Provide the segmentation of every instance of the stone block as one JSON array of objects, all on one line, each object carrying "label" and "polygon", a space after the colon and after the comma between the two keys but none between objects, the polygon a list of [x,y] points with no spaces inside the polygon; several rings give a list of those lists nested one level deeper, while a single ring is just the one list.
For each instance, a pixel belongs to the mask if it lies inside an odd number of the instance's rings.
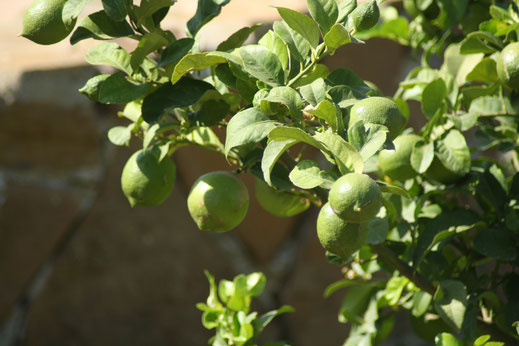
[{"label": "stone block", "polygon": [[78,204],[74,196],[69,191],[14,184],[7,185],[5,202],[0,210],[0,283],[0,321],[4,320],[20,297],[35,273],[46,260],[68,229],[69,224],[76,216],[78,212]]},{"label": "stone block", "polygon": [[201,314],[195,307],[195,303],[205,301],[208,293],[208,284],[202,270],[207,269],[219,278],[231,278],[236,275],[227,259],[203,232],[199,231],[189,217],[184,197],[180,192],[178,184],[172,194],[163,205],[157,207],[132,209],[123,195],[120,186],[120,173],[125,162],[131,153],[123,148],[113,160],[103,189],[92,210],[59,260],[41,294],[30,311],[24,345],[160,345],[204,345],[214,331],[205,331],[200,322]]}]

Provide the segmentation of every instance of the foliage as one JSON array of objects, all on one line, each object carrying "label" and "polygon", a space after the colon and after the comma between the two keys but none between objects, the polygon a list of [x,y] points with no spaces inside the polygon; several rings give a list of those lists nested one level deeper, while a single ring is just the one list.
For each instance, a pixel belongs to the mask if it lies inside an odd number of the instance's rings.
[{"label": "foliage", "polygon": [[[439,345],[490,345],[499,343],[518,344],[517,322],[519,318],[519,257],[518,90],[497,71],[501,50],[519,40],[519,1],[505,2],[494,0],[404,0],[405,13],[390,6],[378,7],[374,1],[358,7],[354,0],[307,0],[309,16],[287,8],[277,8],[281,18],[254,44],[243,45],[247,38],[258,30],[259,25],[241,29],[209,51],[200,51],[200,29],[218,14],[230,0],[198,0],[198,9],[186,25],[186,37],[180,38],[161,28],[161,21],[174,7],[175,0],[140,1],[138,5],[129,0],[102,0],[104,10],[83,17],[70,39],[71,45],[85,39],[106,40],[127,37],[139,42],[131,53],[112,42],[103,42],[90,49],[85,56],[88,63],[113,67],[117,72],[92,77],[79,92],[100,103],[125,105],[120,115],[130,120],[129,126],[112,128],[108,136],[115,145],[128,145],[133,136],[142,140],[143,149],[153,148],[164,157],[189,144],[218,153],[240,172],[250,172],[276,190],[292,192],[320,207],[327,202],[328,192],[336,180],[349,173],[371,176],[382,193],[382,206],[375,216],[361,225],[369,229],[364,244],[347,259],[328,252],[328,261],[344,266],[345,279],[329,286],[324,295],[348,288],[339,312],[339,322],[352,324],[346,345],[369,345],[381,343],[392,331],[396,310],[408,310],[416,334]],[[383,37],[411,47],[422,64],[410,72],[392,98],[383,99],[406,118],[410,116],[408,102],[419,102],[425,121],[405,159],[415,174],[390,178],[378,166],[379,152],[394,149],[393,139],[414,131],[372,120],[349,121],[351,108],[381,98],[376,88],[345,67],[329,71],[321,61],[346,44],[360,44],[373,37]],[[214,342],[244,344],[258,336],[250,313],[245,275],[221,285],[218,292],[210,275],[211,293],[204,308],[203,326],[218,329]],[[63,10],[63,23],[73,23],[87,1],[69,0]],[[293,157],[289,149],[311,147],[320,153],[321,161],[299,154]],[[218,132],[225,128],[225,139]]]},{"label": "foliage", "polygon": [[[221,279],[217,287],[214,277],[207,271],[204,272],[209,282],[210,290],[206,303],[198,303],[197,308],[203,311],[202,320],[203,326],[208,329],[216,329],[216,335],[208,341],[214,346],[227,345],[254,345],[254,343],[265,327],[278,315],[285,313],[294,312],[293,308],[289,306],[283,306],[278,309],[270,311],[260,316],[255,312],[250,312],[252,299],[260,295],[264,290],[266,283],[266,279],[264,274],[258,272],[247,275],[240,274],[231,281]],[[277,342],[268,345],[286,345],[285,343]]]}]

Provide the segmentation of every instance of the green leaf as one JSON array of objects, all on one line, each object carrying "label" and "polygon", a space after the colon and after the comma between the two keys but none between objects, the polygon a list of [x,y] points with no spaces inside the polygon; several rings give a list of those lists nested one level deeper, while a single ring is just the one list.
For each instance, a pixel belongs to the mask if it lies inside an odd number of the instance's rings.
[{"label": "green leaf", "polygon": [[209,296],[207,298],[206,302],[207,306],[211,307],[212,308],[216,308],[221,306],[217,296],[217,290],[215,282],[214,276],[212,276],[210,272],[204,269],[204,273],[207,278],[209,282],[210,290]]},{"label": "green leaf", "polygon": [[422,109],[427,118],[431,119],[442,106],[445,99],[447,95],[447,88],[443,79],[439,78],[429,83],[425,88],[424,88],[421,101],[422,105]]},{"label": "green leaf", "polygon": [[364,166],[364,161],[360,155],[354,147],[337,134],[328,132],[324,133],[318,133],[313,137],[325,145],[333,155],[341,173],[344,174],[349,172],[362,173]]},{"label": "green leaf", "polygon": [[312,48],[313,46],[314,50],[318,45],[320,36],[319,29],[316,22],[309,17],[299,12],[286,8],[280,7],[276,7],[280,15],[290,28],[291,28],[305,38]]},{"label": "green leaf", "polygon": [[92,38],[98,40],[109,40],[121,37],[125,37],[133,35],[134,33],[130,25],[125,21],[115,21],[109,17],[103,10],[92,14],[82,20],[70,38],[70,43],[73,45],[85,39]]},{"label": "green leaf", "polygon": [[105,80],[111,76],[108,74],[100,74],[89,79],[83,87],[78,90],[81,93],[86,96],[93,101],[94,101],[98,102],[99,92],[100,87]]},{"label": "green leaf", "polygon": [[102,43],[97,45],[90,48],[85,55],[85,59],[89,64],[94,65],[104,65],[114,67],[124,72],[129,75],[133,74],[130,64],[130,57],[128,53],[116,43],[110,42],[108,43]]},{"label": "green leaf", "polygon": [[466,77],[466,81],[477,81],[491,83],[497,82],[498,78],[497,72],[496,63],[493,59],[489,58],[483,58]]},{"label": "green leaf", "polygon": [[326,84],[322,78],[319,78],[311,83],[300,88],[300,92],[303,98],[313,106],[317,106],[321,102],[325,100],[326,94]]},{"label": "green leaf", "polygon": [[273,169],[275,164],[281,155],[292,146],[298,143],[300,141],[293,139],[287,139],[285,140],[273,140],[269,141],[263,153],[261,167],[263,174],[264,179],[266,183],[270,186],[272,186],[271,177],[271,173]]},{"label": "green leaf", "polygon": [[469,173],[471,166],[471,160],[470,151],[465,140],[465,137],[457,130],[451,129],[445,137],[435,142],[435,155],[447,169],[459,176],[463,176]]},{"label": "green leaf", "polygon": [[463,346],[463,342],[458,339],[453,335],[449,333],[441,333],[435,337],[435,342],[436,346]]},{"label": "green leaf", "polygon": [[336,0],[307,0],[307,6],[310,14],[313,18],[318,24],[320,29],[323,36],[330,31],[330,29],[336,22],[338,18],[339,11],[337,5]]},{"label": "green leaf", "polygon": [[275,317],[281,314],[294,312],[296,310],[292,307],[287,305],[284,305],[278,309],[270,311],[261,316],[253,321],[255,329],[260,333]]},{"label": "green leaf", "polygon": [[119,146],[129,146],[131,138],[131,127],[119,126],[118,126],[111,128],[108,132],[108,138],[112,144]]},{"label": "green leaf", "polygon": [[158,121],[163,114],[169,109],[186,107],[194,104],[209,90],[214,90],[213,86],[205,82],[188,78],[183,78],[174,85],[168,83],[163,85],[144,99],[142,109],[142,114],[143,118],[146,122],[151,123]]},{"label": "green leaf", "polygon": [[461,330],[467,305],[467,294],[465,286],[462,282],[455,280],[444,280],[439,282],[439,289],[434,298],[434,305],[435,309],[443,320],[458,331]]},{"label": "green leaf", "polygon": [[127,78],[120,72],[116,72],[103,82],[100,87],[98,96],[99,102],[107,104],[126,104],[145,95],[149,88],[149,83],[139,84],[138,82],[132,81]]},{"label": "green leaf", "polygon": [[193,46],[195,42],[192,38],[183,38],[178,40],[173,41],[162,53],[158,62],[158,67],[163,67],[170,64],[175,63],[181,60],[185,55],[189,53]]},{"label": "green leaf", "polygon": [[339,13],[337,21],[339,23],[345,24],[346,19],[349,14],[354,10],[357,4],[357,0],[344,0],[338,4]]},{"label": "green leaf", "polygon": [[295,140],[299,142],[303,142],[310,145],[315,147],[321,150],[326,150],[326,147],[313,137],[303,130],[299,128],[286,126],[280,126],[273,129],[268,135],[269,138],[273,140],[278,141]]},{"label": "green leaf", "polygon": [[270,90],[268,96],[264,100],[275,103],[279,103],[285,105],[289,110],[291,115],[296,119],[302,120],[302,115],[301,110],[304,106],[304,103],[300,96],[295,89],[285,86],[281,86],[279,87],[275,87]]},{"label": "green leaf", "polygon": [[479,53],[490,54],[503,48],[503,42],[499,39],[491,34],[487,32],[481,31],[476,31],[468,34],[466,38],[461,42],[460,51],[461,54],[472,54]]},{"label": "green leaf", "polygon": [[472,102],[469,109],[469,113],[475,114],[479,116],[493,116],[506,114],[508,113],[507,106],[499,96],[484,96],[475,99]]},{"label": "green leaf", "polygon": [[348,137],[349,141],[359,152],[364,161],[368,159],[381,149],[386,141],[389,130],[385,126],[374,124],[365,124],[361,121],[359,121],[348,128]]},{"label": "green leaf", "polygon": [[83,10],[84,8],[91,0],[67,0],[63,6],[62,15],[62,19],[66,26],[70,26],[76,20]]},{"label": "green leaf", "polygon": [[219,124],[229,113],[230,107],[228,103],[222,100],[208,100],[202,104],[199,110],[194,113],[189,115],[190,122],[199,126],[214,126]]},{"label": "green leaf", "polygon": [[325,44],[332,52],[346,44],[352,42],[352,38],[347,30],[343,25],[339,24],[335,24],[324,37]]},{"label": "green leaf", "polygon": [[265,289],[266,283],[266,278],[264,274],[259,272],[255,272],[250,274],[246,276],[247,291],[250,296],[255,297],[259,296],[263,291]]},{"label": "green leaf", "polygon": [[305,109],[306,112],[326,121],[335,132],[338,128],[337,119],[338,116],[343,116],[339,109],[331,102],[327,100],[323,100],[313,109]]},{"label": "green leaf", "polygon": [[251,45],[240,48],[239,53],[243,60],[244,69],[254,77],[262,81],[271,86],[276,86],[284,84],[284,73],[279,60],[275,54],[263,46],[257,45]]},{"label": "green leaf", "polygon": [[506,228],[489,228],[479,232],[474,241],[474,247],[476,251],[486,256],[495,258],[499,260],[508,261],[514,261],[517,257],[517,251],[514,240],[509,232]]},{"label": "green leaf", "polygon": [[219,309],[215,310],[207,310],[203,312],[202,317],[202,325],[207,329],[211,329],[215,328],[219,325],[219,321],[218,321],[222,313],[223,312]]},{"label": "green leaf", "polygon": [[404,289],[409,282],[408,278],[401,276],[396,276],[387,281],[384,295],[387,301],[389,306],[397,305]]},{"label": "green leaf", "polygon": [[262,24],[258,24],[250,27],[245,27],[240,29],[234,33],[228,38],[217,46],[216,51],[226,51],[241,47],[244,42],[246,41],[249,36],[259,28],[263,26]]},{"label": "green leaf", "polygon": [[363,324],[363,316],[368,306],[374,287],[368,284],[358,284],[358,285],[351,287],[347,292],[342,303],[341,308],[339,314],[339,321],[343,323],[349,322],[355,324]]},{"label": "green leaf", "polygon": [[209,53],[191,53],[184,56],[176,65],[173,73],[171,79],[171,83],[174,84],[178,81],[187,73],[194,71],[202,70],[218,64],[225,63],[228,61],[225,58],[218,56],[209,55]]},{"label": "green leaf", "polygon": [[406,191],[400,187],[396,186],[389,185],[383,184],[379,182],[378,184],[379,184],[380,191],[384,193],[389,193],[398,195],[408,199],[410,199],[410,197]]},{"label": "green leaf", "polygon": [[190,37],[194,37],[202,27],[214,18],[220,14],[222,7],[229,3],[230,0],[198,0],[198,4],[196,12],[193,18],[190,19],[187,24],[187,32]]},{"label": "green leaf", "polygon": [[326,83],[331,86],[346,86],[350,88],[354,92],[356,97],[364,98],[366,93],[372,90],[367,84],[365,84],[363,79],[358,76],[352,71],[348,69],[344,68],[334,69],[326,78]]},{"label": "green leaf", "polygon": [[423,291],[419,291],[415,293],[414,292],[413,298],[412,315],[416,317],[420,317],[426,313],[431,303],[433,297],[428,293]]},{"label": "green leaf", "polygon": [[281,21],[276,21],[273,25],[274,31],[286,44],[289,50],[296,60],[303,64],[310,50],[310,45],[306,39],[294,30],[288,26],[287,22]]},{"label": "green leaf", "polygon": [[102,0],[102,4],[105,12],[112,20],[117,21],[123,21],[127,14],[126,11],[125,4],[125,0]]},{"label": "green leaf", "polygon": [[273,31],[269,30],[258,42],[258,44],[265,47],[271,51],[277,56],[280,61],[283,70],[287,69],[289,61],[289,53],[288,48],[285,42]]},{"label": "green leaf", "polygon": [[311,160],[303,160],[298,163],[290,173],[289,177],[291,181],[294,185],[303,189],[312,189],[322,184],[324,181],[320,175],[320,170],[319,166],[315,161]]},{"label": "green leaf", "polygon": [[386,239],[388,235],[389,231],[389,220],[387,215],[387,211],[385,207],[382,207],[377,215],[368,222],[368,229],[369,227],[368,235],[366,240],[366,244],[379,244],[383,243]]},{"label": "green leaf", "polygon": [[178,0],[141,0],[140,6],[135,8],[137,19],[137,24],[140,25],[148,18],[155,14],[159,10],[170,6]]},{"label": "green leaf", "polygon": [[432,143],[419,142],[415,144],[412,150],[412,153],[410,158],[410,162],[413,169],[417,172],[421,174],[425,173],[431,164],[434,158],[434,144]]},{"label": "green leaf", "polygon": [[255,108],[249,108],[238,113],[232,117],[227,126],[226,133],[225,154],[228,155],[231,149],[243,145],[257,143],[266,137],[272,129],[274,129],[278,123],[270,119],[269,117],[259,110]]},{"label": "green leaf", "polygon": [[131,53],[130,63],[133,71],[137,71],[139,67],[145,59],[147,55],[160,48],[164,46],[167,46],[169,42],[165,39],[162,35],[155,31],[144,34],[141,38],[136,49]]}]

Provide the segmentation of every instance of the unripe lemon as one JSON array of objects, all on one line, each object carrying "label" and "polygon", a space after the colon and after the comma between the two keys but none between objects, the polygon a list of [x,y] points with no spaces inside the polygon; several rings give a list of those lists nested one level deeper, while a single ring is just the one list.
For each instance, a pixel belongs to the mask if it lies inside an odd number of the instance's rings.
[{"label": "unripe lemon", "polygon": [[370,123],[382,125],[386,126],[389,130],[389,138],[394,139],[399,133],[406,122],[406,118],[404,117],[395,103],[387,98],[374,96],[362,100],[358,102],[351,108],[350,113],[349,126],[351,126],[359,120],[366,124]]},{"label": "unripe lemon", "polygon": [[351,18],[352,24],[356,31],[361,31],[369,29],[377,24],[380,16],[380,12],[377,4],[375,0],[368,0],[361,3],[350,13],[349,18]]},{"label": "unripe lemon", "polygon": [[247,189],[243,182],[233,173],[220,171],[208,173],[202,176],[196,181],[192,187],[187,200],[187,205],[191,216],[200,230],[208,230],[216,232],[223,232],[231,230],[240,224],[246,216],[249,204],[249,197]]},{"label": "unripe lemon", "polygon": [[63,21],[62,16],[63,8],[67,0],[35,0],[28,8],[25,13],[23,19],[23,28],[21,36],[25,37],[34,42],[43,45],[48,45],[56,43],[67,37],[71,32],[75,25],[75,20],[68,27]]},{"label": "unripe lemon", "polygon": [[348,173],[337,180],[332,186],[329,193],[329,203],[336,214],[342,219],[348,222],[360,223],[368,221],[376,216],[382,204],[382,195],[379,187],[377,183],[367,175],[356,173]]},{"label": "unripe lemon", "polygon": [[393,142],[396,150],[382,150],[379,155],[379,166],[387,176],[394,180],[403,181],[415,177],[418,173],[412,168],[410,160],[414,145],[422,139],[421,137],[413,134],[408,134],[397,137]]},{"label": "unripe lemon", "polygon": [[321,209],[317,221],[317,234],[320,242],[326,250],[345,259],[347,259],[354,253],[359,250],[361,246],[365,243],[368,233],[368,228],[366,223],[348,223],[337,216],[328,202]]},{"label": "unripe lemon", "polygon": [[508,86],[513,89],[519,90],[519,42],[515,42],[507,45],[500,53],[497,58],[497,69],[498,75],[501,81]]},{"label": "unripe lemon", "polygon": [[136,152],[129,158],[122,171],[121,182],[122,189],[125,195],[128,199],[132,207],[139,206],[153,206],[161,204],[169,195],[174,185],[176,177],[176,168],[174,163],[169,157],[165,157],[159,163],[159,153],[154,153],[153,149],[147,149],[146,151],[140,150]]},{"label": "unripe lemon", "polygon": [[299,195],[286,191],[279,191],[269,186],[263,181],[256,178],[255,191],[256,198],[263,209],[272,214],[279,217],[291,217],[307,210],[310,205],[309,200]]}]

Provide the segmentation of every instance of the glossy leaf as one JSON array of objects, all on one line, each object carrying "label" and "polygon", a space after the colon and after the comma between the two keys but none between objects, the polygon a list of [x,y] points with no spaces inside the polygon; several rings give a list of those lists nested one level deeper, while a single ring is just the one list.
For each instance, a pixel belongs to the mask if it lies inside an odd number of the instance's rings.
[{"label": "glossy leaf", "polygon": [[339,11],[335,0],[307,0],[307,6],[310,13],[313,18],[318,24],[322,34],[324,36],[336,22],[338,18]]},{"label": "glossy leaf", "polygon": [[262,26],[261,24],[257,24],[250,27],[246,27],[242,28],[235,32],[228,38],[224,41],[219,44],[216,49],[218,51],[225,51],[241,47],[243,43],[247,40],[249,36]]},{"label": "glossy leaf", "polygon": [[261,164],[261,168],[263,173],[264,181],[270,186],[272,186],[271,177],[271,173],[273,169],[275,164],[282,154],[292,146],[298,143],[299,141],[295,139],[285,139],[283,140],[273,140],[269,141],[263,153]]},{"label": "glossy leaf", "polygon": [[304,103],[300,96],[294,88],[283,86],[275,87],[270,90],[268,96],[264,100],[275,103],[279,103],[285,105],[289,110],[291,115],[296,119],[302,119],[302,115],[301,110],[304,106]]},{"label": "glossy leaf", "polygon": [[218,15],[221,13],[222,7],[229,3],[230,0],[198,0],[198,4],[196,12],[194,16],[188,21],[187,26],[187,31],[190,37],[194,37],[202,27]]},{"label": "glossy leaf", "polygon": [[265,47],[274,53],[278,58],[281,64],[283,70],[287,69],[289,62],[289,53],[288,48],[285,42],[273,31],[269,30],[258,42],[258,44]]},{"label": "glossy leaf", "polygon": [[306,109],[306,112],[326,121],[335,132],[338,128],[338,122],[337,117],[342,115],[339,109],[331,102],[327,100],[323,100],[313,109]]},{"label": "glossy leaf", "polygon": [[319,133],[314,136],[315,139],[324,144],[333,155],[340,170],[344,174],[350,172],[362,173],[364,166],[364,162],[362,158],[355,148],[338,135],[333,133],[328,132],[326,133]]},{"label": "glossy leaf", "polygon": [[319,30],[316,22],[309,17],[302,13],[286,8],[280,7],[276,7],[280,15],[284,20],[288,26],[305,38],[312,48],[313,46],[314,50],[318,45],[320,36]]},{"label": "glossy leaf", "polygon": [[89,15],[82,20],[70,38],[70,43],[73,45],[85,39],[92,38],[98,40],[109,40],[122,37],[126,37],[134,34],[133,30],[129,24],[125,21],[116,21],[111,19],[104,11],[100,11]]},{"label": "glossy leaf", "polygon": [[150,32],[141,37],[136,49],[131,53],[130,63],[133,71],[137,71],[139,67],[147,56],[154,51],[158,49],[168,45],[169,42],[160,34],[157,32]]},{"label": "glossy leaf", "polygon": [[102,3],[104,10],[108,16],[112,19],[116,21],[123,21],[126,16],[125,0],[102,0]]},{"label": "glossy leaf", "polygon": [[461,282],[456,280],[444,280],[439,282],[439,291],[434,298],[434,305],[435,309],[443,320],[458,331],[461,330],[467,305],[467,294],[465,285]]},{"label": "glossy leaf", "polygon": [[303,189],[312,189],[322,184],[323,180],[320,174],[320,169],[318,165],[315,161],[311,160],[303,160],[298,163],[290,173],[289,177],[291,181],[294,185],[299,187]]},{"label": "glossy leaf", "polygon": [[432,143],[418,142],[420,143],[416,143],[412,150],[412,153],[410,158],[410,162],[413,169],[417,172],[421,174],[425,173],[431,164],[434,158],[434,144]]},{"label": "glossy leaf", "polygon": [[343,25],[339,24],[334,24],[324,38],[324,42],[327,47],[332,51],[333,51],[353,41],[347,29]]},{"label": "glossy leaf", "polygon": [[447,88],[443,79],[439,78],[429,83],[424,89],[422,95],[421,101],[422,105],[422,109],[427,118],[431,119],[435,115],[438,110],[440,110],[447,95]]},{"label": "glossy leaf", "polygon": [[182,39],[176,40],[169,44],[160,56],[158,63],[158,67],[163,67],[170,64],[180,61],[185,55],[189,53],[193,46],[195,42],[192,38],[183,38]]},{"label": "glossy leaf", "polygon": [[102,43],[95,46],[89,49],[85,55],[85,59],[89,64],[94,65],[102,65],[114,67],[124,72],[129,75],[131,75],[132,71],[130,63],[130,56],[124,49],[120,47],[117,43],[110,42],[108,43]]},{"label": "glossy leaf", "polygon": [[302,36],[294,30],[288,26],[286,22],[282,21],[276,21],[273,25],[274,31],[286,44],[291,53],[297,61],[303,63],[305,60],[310,50],[310,45],[308,41]]},{"label": "glossy leaf", "polygon": [[271,130],[275,128],[277,123],[269,118],[269,117],[259,110],[255,108],[249,108],[238,113],[232,117],[227,126],[225,148],[225,154],[228,155],[231,149],[243,145],[257,143],[266,137]]},{"label": "glossy leaf", "polygon": [[303,98],[312,105],[316,106],[325,99],[326,95],[326,86],[324,81],[321,77],[311,83],[300,88],[300,92]]},{"label": "glossy leaf", "polygon": [[143,118],[146,122],[151,123],[158,121],[163,114],[169,109],[186,107],[194,104],[209,90],[215,89],[208,83],[201,81],[188,78],[184,78],[173,85],[169,83],[163,85],[144,99],[142,107],[142,114]]},{"label": "glossy leaf", "polygon": [[121,126],[117,126],[112,128],[108,131],[108,138],[112,144],[119,146],[129,146],[131,138],[131,128],[129,127]]},{"label": "glossy leaf", "polygon": [[149,88],[149,83],[140,84],[134,81],[131,81],[125,77],[121,72],[117,72],[105,80],[100,87],[98,97],[99,102],[109,104],[126,104],[145,95]]},{"label": "glossy leaf", "polygon": [[62,15],[62,19],[64,23],[68,26],[72,24],[76,18],[80,15],[84,8],[91,0],[67,0],[63,6]]},{"label": "glossy leaf", "polygon": [[263,46],[256,45],[244,46],[238,51],[243,61],[243,68],[254,77],[272,86],[276,86],[284,84],[284,73],[279,60],[275,54]]},{"label": "glossy leaf", "polygon": [[173,73],[171,79],[171,83],[174,84],[178,81],[186,74],[192,71],[197,71],[202,70],[215,65],[228,62],[225,58],[218,56],[209,55],[208,53],[192,53],[184,56],[176,65]]}]

